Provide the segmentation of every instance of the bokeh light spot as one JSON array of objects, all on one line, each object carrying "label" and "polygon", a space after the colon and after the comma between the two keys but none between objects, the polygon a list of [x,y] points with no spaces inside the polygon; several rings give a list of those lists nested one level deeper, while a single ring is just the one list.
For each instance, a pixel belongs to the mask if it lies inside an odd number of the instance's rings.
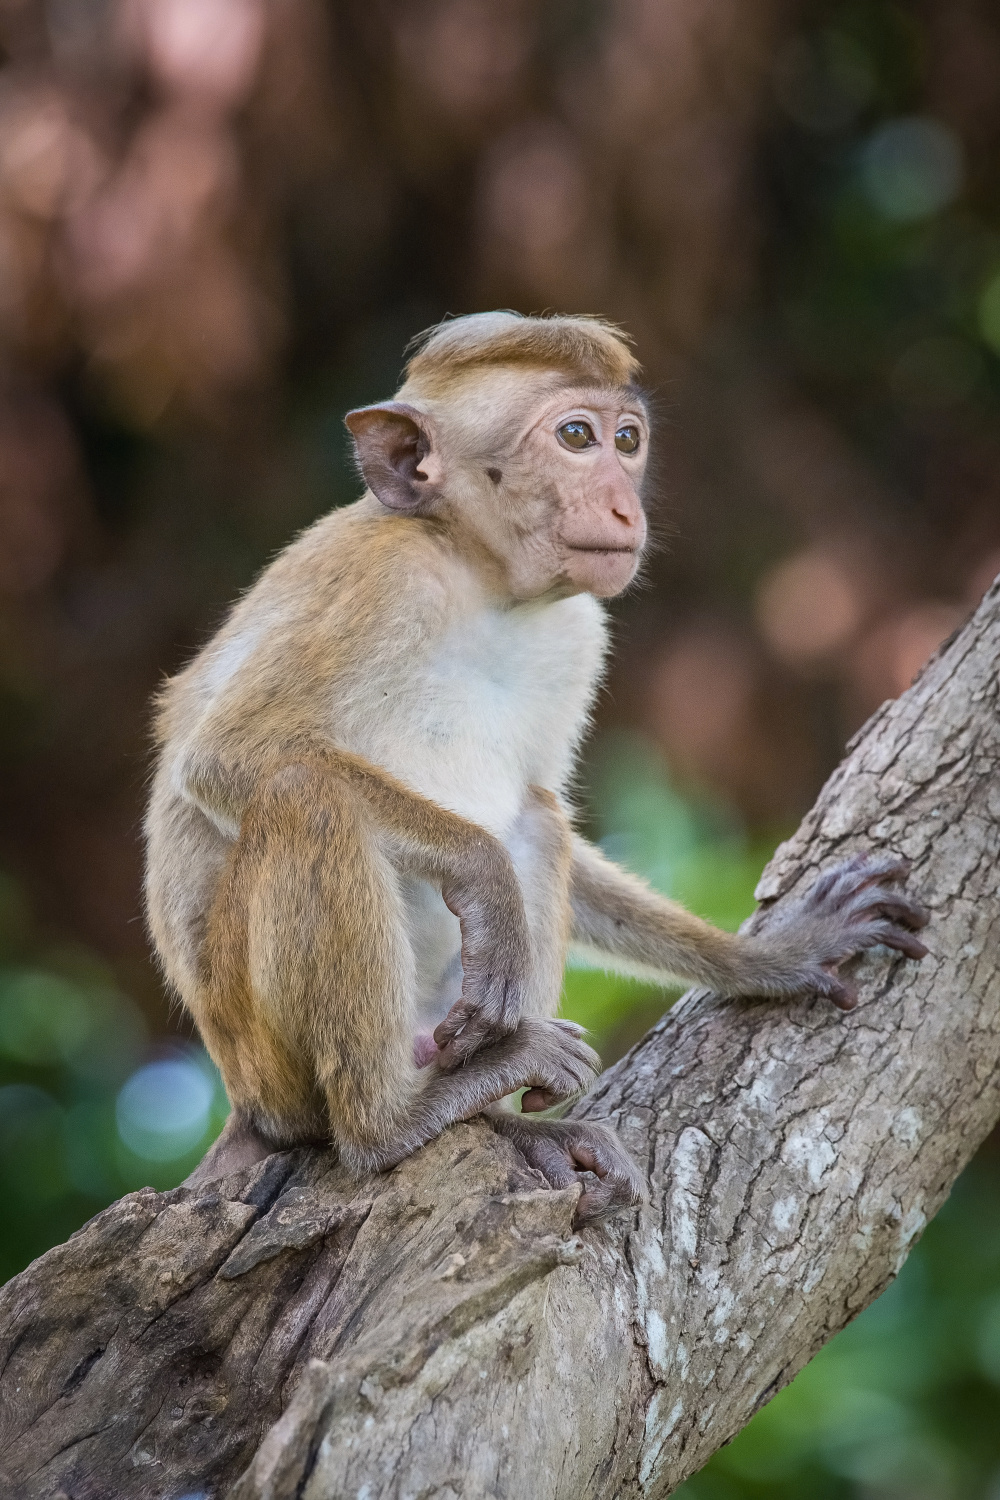
[{"label": "bokeh light spot", "polygon": [[853,581],[839,560],[818,549],[810,549],[780,563],[765,575],[758,589],[756,603],[757,619],[765,639],[778,657],[792,665],[802,665],[833,653],[852,636],[860,622],[863,605]]},{"label": "bokeh light spot", "polygon": [[914,116],[891,120],[878,127],[869,138],[862,155],[862,179],[865,192],[873,206],[887,219],[900,222],[913,222],[929,217],[944,208],[956,198],[962,186],[964,170],[962,145],[957,136],[941,122],[927,117]]},{"label": "bokeh light spot", "polygon": [[137,8],[145,25],[150,62],[160,84],[174,92],[199,94],[224,106],[233,106],[243,99],[253,82],[264,37],[265,15],[260,0],[156,0],[151,4],[140,3]]},{"label": "bokeh light spot", "polygon": [[155,1061],[137,1070],[120,1091],[116,1105],[116,1120],[119,1136],[129,1150],[147,1161],[168,1161],[183,1155],[197,1145],[207,1130],[214,1091],[212,1082],[195,1062],[180,1058]]}]

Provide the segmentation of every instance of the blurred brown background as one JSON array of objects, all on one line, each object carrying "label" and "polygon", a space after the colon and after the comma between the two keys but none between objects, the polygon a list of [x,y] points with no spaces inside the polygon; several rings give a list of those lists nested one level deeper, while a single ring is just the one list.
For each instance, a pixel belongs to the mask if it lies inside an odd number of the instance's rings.
[{"label": "blurred brown background", "polygon": [[[0,1281],[129,1188],[180,1182],[222,1123],[227,1104],[208,1060],[168,1004],[148,955],[141,910],[141,835],[151,694],[209,635],[233,597],[300,526],[357,494],[342,412],[394,391],[408,339],[441,316],[494,306],[605,313],[635,335],[657,408],[656,551],[644,585],[614,605],[618,650],[584,768],[591,830],[611,852],[708,917],[735,927],[770,848],[808,806],[850,734],[885,697],[899,692],[1000,570],[1000,8],[991,0],[0,0]],[[1000,1150],[985,1146],[894,1284],[685,1488],[687,1500],[1000,1500]],[[613,1057],[664,1008],[664,994],[581,969],[568,971],[565,1006]]]},{"label": "blurred brown background", "polygon": [[601,720],[640,729],[661,747],[680,784],[708,790],[759,830],[781,829],[805,809],[849,734],[884,697],[898,692],[1000,569],[1000,212],[1000,21],[987,0],[815,5],[758,0],[338,0],[0,0],[4,56],[0,79],[0,862],[20,880],[41,923],[98,949],[161,1028],[167,1015],[142,932],[140,835],[151,693],[209,633],[232,597],[303,523],[356,493],[340,418],[348,406],[392,392],[407,339],[440,316],[490,306],[603,312],[634,333],[659,413],[657,525],[663,540],[643,587],[617,606],[619,648]]}]

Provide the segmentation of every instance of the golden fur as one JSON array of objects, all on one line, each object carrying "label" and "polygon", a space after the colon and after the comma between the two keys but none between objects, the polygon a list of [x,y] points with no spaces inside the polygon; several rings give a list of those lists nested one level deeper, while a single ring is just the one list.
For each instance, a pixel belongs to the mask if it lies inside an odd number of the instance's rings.
[{"label": "golden fur", "polygon": [[[623,333],[601,320],[489,313],[439,324],[419,343],[396,399],[349,415],[368,492],[359,502],[318,521],[273,562],[194,661],[164,687],[157,714],[158,763],[147,820],[147,897],[151,932],[168,979],[196,1020],[234,1104],[230,1125],[199,1174],[216,1175],[299,1139],[331,1139],[355,1171],[391,1165],[445,1128],[524,1088],[523,1108],[536,1111],[585,1087],[598,1061],[573,1025],[555,1019],[570,937],[601,962],[667,979],[681,973],[732,993],[792,993],[811,987],[849,1003],[835,963],[877,940],[916,955],[919,910],[885,885],[900,878],[900,865],[848,866],[767,941],[723,934],[652,892],[571,833],[567,793],[603,665],[607,634],[600,602],[633,578],[646,536],[641,496],[649,422],[632,383],[639,368]],[[553,1182],[566,1183],[583,1167],[601,1178],[580,1200],[583,1219],[638,1202],[642,1181],[612,1133],[591,1122],[546,1123],[501,1113],[495,1121]],[[594,439],[571,448],[567,422]]]}]

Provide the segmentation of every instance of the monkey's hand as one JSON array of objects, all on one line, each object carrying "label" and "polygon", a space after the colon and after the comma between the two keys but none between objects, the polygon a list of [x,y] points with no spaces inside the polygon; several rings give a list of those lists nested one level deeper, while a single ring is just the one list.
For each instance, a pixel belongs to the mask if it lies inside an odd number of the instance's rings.
[{"label": "monkey's hand", "polygon": [[645,1183],[635,1164],[610,1128],[592,1121],[534,1121],[498,1112],[490,1116],[494,1127],[514,1143],[529,1163],[542,1173],[553,1187],[562,1188],[582,1181],[584,1189],[576,1208],[574,1226],[580,1227],[639,1205],[647,1198]]},{"label": "monkey's hand", "polygon": [[853,982],[838,973],[838,964],[863,951],[881,944],[918,960],[929,951],[914,934],[928,924],[929,913],[899,888],[910,873],[909,861],[892,856],[856,854],[821,875],[805,896],[782,913],[762,941],[785,947],[796,992],[811,990],[827,997],[842,1010],[854,1009],[859,999]]},{"label": "monkey's hand", "polygon": [[526,1018],[505,1038],[482,1049],[468,1065],[468,1069],[487,1070],[491,1076],[490,1089],[491,1103],[525,1089],[521,1108],[530,1111],[543,1110],[583,1093],[589,1086],[600,1067],[599,1055],[583,1040],[584,1028],[569,1020]]},{"label": "monkey's hand", "polygon": [[522,898],[510,858],[500,844],[484,834],[479,856],[472,868],[442,883],[442,895],[447,906],[459,917],[462,940],[463,993],[433,1033],[439,1049],[438,1065],[446,1069],[458,1066],[480,1049],[512,1034],[520,1021],[530,973],[530,940]]}]

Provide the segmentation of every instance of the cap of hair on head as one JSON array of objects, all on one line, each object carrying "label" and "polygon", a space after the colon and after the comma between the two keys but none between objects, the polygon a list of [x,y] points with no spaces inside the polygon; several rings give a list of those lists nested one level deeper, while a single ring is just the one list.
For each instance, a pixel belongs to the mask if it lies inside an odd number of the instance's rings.
[{"label": "cap of hair on head", "polygon": [[414,350],[405,368],[405,383],[427,389],[450,383],[475,368],[488,365],[519,365],[563,370],[584,382],[619,387],[634,383],[641,369],[631,347],[631,337],[623,330],[601,317],[582,315],[525,316],[509,311],[492,311],[448,319],[418,335],[410,347]]}]

